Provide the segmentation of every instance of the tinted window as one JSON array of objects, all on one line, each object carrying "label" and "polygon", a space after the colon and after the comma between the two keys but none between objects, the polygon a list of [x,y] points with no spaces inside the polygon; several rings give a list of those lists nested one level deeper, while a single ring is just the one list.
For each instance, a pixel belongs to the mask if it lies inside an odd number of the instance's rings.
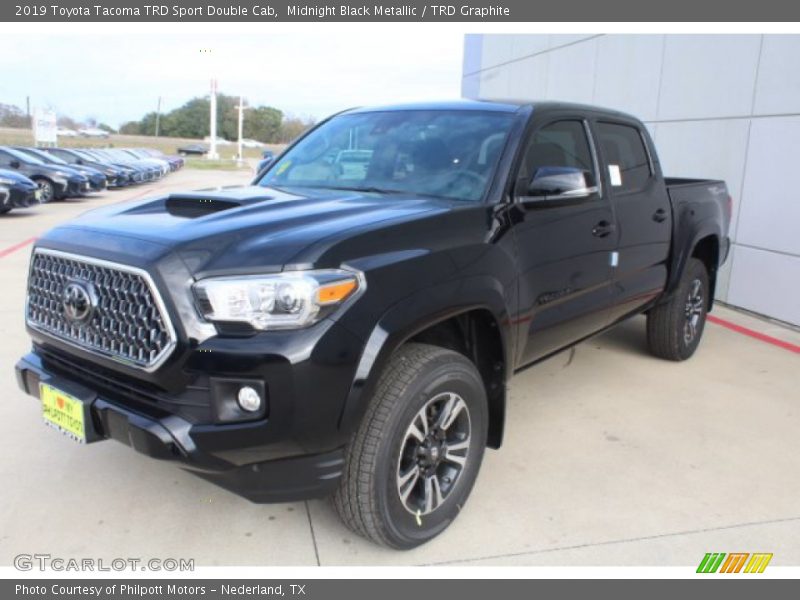
[{"label": "tinted window", "polygon": [[25,153],[12,148],[4,148],[4,152],[11,156],[20,162],[25,163],[40,164],[38,165],[45,164],[40,159],[36,158]]},{"label": "tinted window", "polygon": [[593,171],[593,165],[591,153],[583,123],[579,121],[559,121],[543,127],[535,133],[527,152],[526,159],[529,174],[533,174],[535,168],[544,166],[555,167],[570,167],[589,171]]},{"label": "tinted window", "polygon": [[585,127],[582,121],[572,120],[565,120],[549,124],[535,132],[526,151],[522,175],[529,179],[530,185],[528,192],[531,196],[558,194],[594,186],[597,180],[593,159]]},{"label": "tinted window", "polygon": [[331,119],[311,132],[273,164],[259,182],[261,186],[312,187],[332,189],[359,189],[435,196],[467,201],[477,201],[481,199],[493,175],[513,120],[512,114],[477,111],[400,110],[396,111],[345,114]]},{"label": "tinted window", "polygon": [[651,171],[647,154],[642,137],[638,129],[632,126],[602,122],[597,124],[598,141],[608,166],[608,174],[612,189],[626,192],[639,190],[643,188],[651,176]]}]

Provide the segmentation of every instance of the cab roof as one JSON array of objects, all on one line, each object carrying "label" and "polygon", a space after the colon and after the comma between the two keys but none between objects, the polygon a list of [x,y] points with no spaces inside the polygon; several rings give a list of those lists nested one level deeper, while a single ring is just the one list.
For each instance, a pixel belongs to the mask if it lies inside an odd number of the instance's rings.
[{"label": "cab roof", "polygon": [[358,107],[343,112],[350,113],[355,113],[421,110],[474,111],[515,113],[524,109],[535,110],[573,110],[581,112],[590,112],[630,118],[630,115],[616,110],[590,105],[549,100],[478,100],[465,99],[461,100],[438,101],[398,104],[394,105]]}]

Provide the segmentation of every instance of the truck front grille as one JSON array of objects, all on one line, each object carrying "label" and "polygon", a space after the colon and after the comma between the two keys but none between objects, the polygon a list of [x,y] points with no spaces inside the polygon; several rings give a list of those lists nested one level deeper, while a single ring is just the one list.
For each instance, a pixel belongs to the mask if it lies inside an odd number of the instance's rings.
[{"label": "truck front grille", "polygon": [[149,370],[155,369],[166,359],[176,343],[174,331],[160,297],[147,273],[135,268],[99,260],[38,248],[32,258],[29,277],[26,315],[27,323],[33,328],[70,344],[103,356]]}]

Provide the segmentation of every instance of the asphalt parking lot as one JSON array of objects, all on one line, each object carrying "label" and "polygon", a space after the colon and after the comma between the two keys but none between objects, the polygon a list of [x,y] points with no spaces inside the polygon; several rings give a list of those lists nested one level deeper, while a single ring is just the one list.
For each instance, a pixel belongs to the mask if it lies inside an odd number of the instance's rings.
[{"label": "asphalt parking lot", "polygon": [[[0,334],[0,419],[0,473],[3,501],[0,505],[0,565],[9,565],[18,553],[47,553],[62,557],[193,557],[198,565],[430,565],[697,565],[706,552],[773,552],[772,565],[800,565],[800,361],[798,332],[720,306],[713,314],[725,323],[708,323],[701,348],[692,360],[677,365],[650,357],[645,350],[644,321],[638,318],[521,373],[511,382],[508,426],[504,448],[488,452],[474,492],[458,521],[443,535],[422,548],[402,554],[377,547],[346,531],[325,501],[257,506],[169,465],[144,457],[113,441],[80,447],[44,426],[35,400],[17,389],[12,365],[30,346],[22,324],[26,273],[31,241],[47,229],[87,209],[163,191],[247,182],[249,173],[183,170],[156,184],[18,211],[0,218]],[[748,331],[788,343],[783,346],[747,335]]]}]

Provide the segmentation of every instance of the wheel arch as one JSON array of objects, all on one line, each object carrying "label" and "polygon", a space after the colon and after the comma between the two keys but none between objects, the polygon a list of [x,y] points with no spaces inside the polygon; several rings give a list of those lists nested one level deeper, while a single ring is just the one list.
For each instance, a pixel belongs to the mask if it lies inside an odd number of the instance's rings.
[{"label": "wheel arch", "polygon": [[696,241],[691,253],[691,257],[700,260],[705,266],[708,276],[709,290],[708,294],[707,307],[708,311],[712,310],[716,286],[720,252],[720,241],[718,235],[710,234]]},{"label": "wheel arch", "polygon": [[365,345],[350,392],[344,405],[339,425],[342,430],[353,430],[362,418],[381,372],[397,349],[409,342],[425,343],[454,350],[472,360],[481,376],[487,393],[489,417],[487,446],[498,449],[502,442],[505,421],[506,381],[512,371],[510,363],[513,357],[508,319],[504,317],[504,307],[500,312],[492,302],[465,305],[434,312],[415,319],[404,318],[405,311],[400,306],[386,314],[374,328]]},{"label": "wheel arch", "polygon": [[668,302],[679,286],[687,265],[691,258],[697,258],[703,262],[709,275],[709,285],[710,289],[708,310],[712,309],[718,269],[720,264],[721,236],[719,225],[712,220],[704,220],[688,231],[674,230],[673,235],[674,245],[673,252],[670,262],[670,271],[665,291],[658,303]]}]

